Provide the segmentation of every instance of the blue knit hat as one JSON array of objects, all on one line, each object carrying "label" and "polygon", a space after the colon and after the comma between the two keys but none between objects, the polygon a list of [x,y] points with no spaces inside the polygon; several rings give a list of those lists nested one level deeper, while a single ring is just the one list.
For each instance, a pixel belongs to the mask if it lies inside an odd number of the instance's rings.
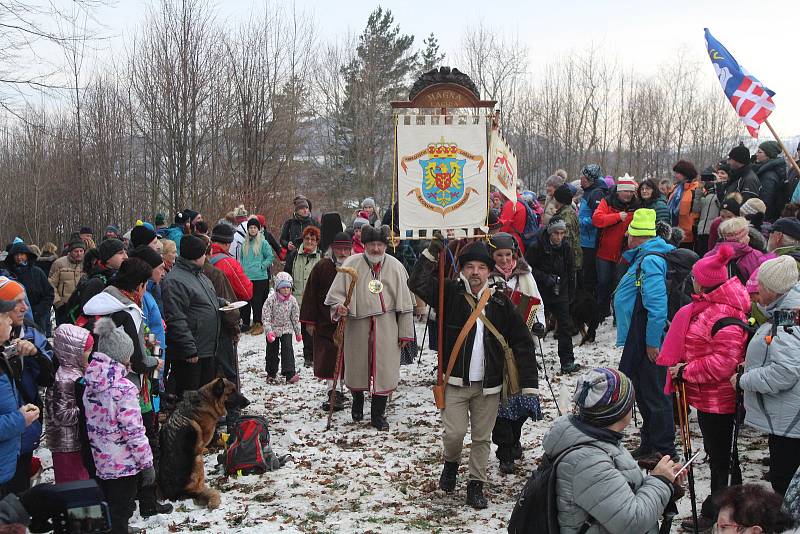
[{"label": "blue knit hat", "polygon": [[619,370],[608,368],[595,368],[583,374],[578,380],[573,400],[577,406],[580,420],[598,427],[607,427],[620,420],[632,409],[635,396],[633,386],[629,378]]}]

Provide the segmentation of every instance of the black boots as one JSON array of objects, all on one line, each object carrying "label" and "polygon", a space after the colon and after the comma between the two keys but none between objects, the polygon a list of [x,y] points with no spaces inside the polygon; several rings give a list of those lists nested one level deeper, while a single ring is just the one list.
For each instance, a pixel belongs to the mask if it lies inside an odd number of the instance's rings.
[{"label": "black boots", "polygon": [[451,493],[455,490],[458,467],[458,463],[445,461],[439,482],[439,488],[447,493]]},{"label": "black boots", "polygon": [[328,399],[322,405],[322,409],[327,412],[330,408],[331,397],[333,399],[333,411],[339,411],[344,409],[345,396],[341,392],[337,391],[330,390],[328,393]]},{"label": "black boots", "polygon": [[371,425],[375,428],[381,431],[389,431],[389,426],[385,418],[385,411],[388,399],[388,396],[383,396],[373,395],[371,399]]},{"label": "black boots", "polygon": [[354,391],[352,393],[353,398],[352,402],[351,411],[352,418],[354,422],[358,422],[363,420],[364,392]]},{"label": "black boots", "polygon": [[514,474],[515,464],[513,458],[512,460],[502,461],[500,463],[500,469],[501,473],[506,474]]},{"label": "black boots", "polygon": [[467,493],[466,504],[476,509],[483,509],[487,508],[488,504],[483,492],[483,482],[475,480],[469,480],[467,487]]}]

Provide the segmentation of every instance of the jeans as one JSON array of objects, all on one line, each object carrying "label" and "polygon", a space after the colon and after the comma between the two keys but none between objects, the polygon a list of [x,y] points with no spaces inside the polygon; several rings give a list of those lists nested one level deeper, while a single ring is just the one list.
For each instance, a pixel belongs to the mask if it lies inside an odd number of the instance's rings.
[{"label": "jeans", "polygon": [[280,348],[280,359],[282,375],[288,379],[296,374],[294,356],[294,352],[292,342],[292,334],[283,334],[275,339],[272,343],[268,343],[266,349],[266,371],[272,377],[276,376],[278,371],[278,356]]},{"label": "jeans", "polygon": [[716,519],[717,513],[711,499],[728,486],[728,478],[730,473],[731,447],[735,414],[721,414],[707,413],[697,410],[698,420],[703,438],[704,448],[708,456],[711,474],[710,481],[711,493],[702,504],[702,515],[712,519]]},{"label": "jeans", "polygon": [[773,490],[782,496],[784,496],[794,474],[800,465],[800,438],[791,438],[770,434],[768,437],[768,443],[770,455],[770,480]]}]

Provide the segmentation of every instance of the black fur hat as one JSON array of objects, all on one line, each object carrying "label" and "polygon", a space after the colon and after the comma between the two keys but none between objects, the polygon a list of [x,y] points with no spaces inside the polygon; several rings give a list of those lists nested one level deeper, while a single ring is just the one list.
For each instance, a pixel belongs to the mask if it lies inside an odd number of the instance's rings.
[{"label": "black fur hat", "polygon": [[381,225],[380,223],[376,222],[375,226],[365,225],[362,227],[361,240],[362,244],[366,245],[367,243],[379,241],[388,245],[389,239],[389,225]]}]

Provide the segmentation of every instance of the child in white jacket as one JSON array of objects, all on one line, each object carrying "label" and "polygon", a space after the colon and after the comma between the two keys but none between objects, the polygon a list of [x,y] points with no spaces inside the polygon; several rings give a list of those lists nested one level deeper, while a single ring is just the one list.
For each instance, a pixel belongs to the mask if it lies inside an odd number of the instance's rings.
[{"label": "child in white jacket", "polygon": [[262,319],[267,340],[265,369],[270,379],[275,379],[278,369],[278,355],[280,347],[281,373],[286,379],[287,383],[296,383],[300,378],[295,369],[294,353],[292,341],[292,333],[298,342],[302,341],[298,302],[292,294],[293,280],[290,274],[285,272],[280,272],[275,277],[275,291],[268,297],[263,306],[262,313]]}]

